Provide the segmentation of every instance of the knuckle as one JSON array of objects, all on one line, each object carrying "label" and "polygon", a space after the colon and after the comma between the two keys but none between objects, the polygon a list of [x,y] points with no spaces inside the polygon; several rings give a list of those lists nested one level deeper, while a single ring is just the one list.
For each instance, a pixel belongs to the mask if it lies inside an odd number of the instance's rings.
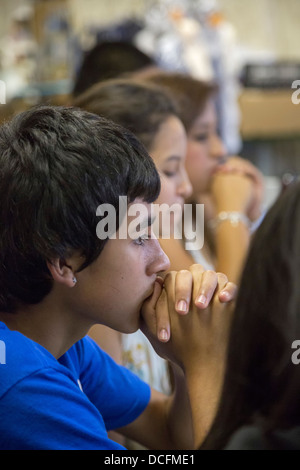
[{"label": "knuckle", "polygon": [[203,273],[204,271],[204,267],[203,269],[202,265],[198,264],[193,264],[189,267],[189,271],[193,273]]},{"label": "knuckle", "polygon": [[185,275],[190,275],[190,271],[189,271],[186,269],[182,269],[178,271],[178,274]]},{"label": "knuckle", "polygon": [[193,281],[193,276],[191,272],[185,269],[180,269],[182,270],[178,271],[175,282],[176,282],[176,289],[181,289],[179,290],[186,289],[190,289],[190,287]]},{"label": "knuckle", "polygon": [[218,275],[219,274],[212,270],[206,270],[205,273],[208,277],[209,276],[214,277]]},{"label": "knuckle", "polygon": [[199,268],[203,269],[202,265],[195,263],[191,265],[189,269],[199,269]]},{"label": "knuckle", "polygon": [[164,279],[164,284],[165,284],[173,280],[176,276],[176,272],[174,271],[168,271],[165,276]]},{"label": "knuckle", "polygon": [[230,291],[236,292],[238,291],[238,287],[235,283],[231,282],[228,282],[226,288],[232,290]]},{"label": "knuckle", "polygon": [[217,273],[216,273],[218,277],[218,281],[224,283],[224,284],[228,283],[228,277],[223,273],[219,272]]}]

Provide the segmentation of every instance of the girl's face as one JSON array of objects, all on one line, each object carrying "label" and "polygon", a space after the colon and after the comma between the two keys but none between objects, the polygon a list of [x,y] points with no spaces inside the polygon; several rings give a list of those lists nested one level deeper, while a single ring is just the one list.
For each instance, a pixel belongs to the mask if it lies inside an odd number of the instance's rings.
[{"label": "girl's face", "polygon": [[212,101],[208,101],[204,111],[196,118],[187,135],[188,139],[186,161],[186,167],[193,189],[193,195],[209,192],[213,176],[216,172],[221,164],[225,162],[226,151],[224,146],[217,133],[217,121],[215,109]]},{"label": "girl's face", "polygon": [[185,166],[185,161],[187,145],[187,139],[184,127],[180,120],[175,116],[170,116],[161,126],[154,140],[152,147],[149,152],[155,163],[161,177],[161,192],[155,204],[180,205],[182,209],[185,201],[192,193],[192,187],[187,174]]}]

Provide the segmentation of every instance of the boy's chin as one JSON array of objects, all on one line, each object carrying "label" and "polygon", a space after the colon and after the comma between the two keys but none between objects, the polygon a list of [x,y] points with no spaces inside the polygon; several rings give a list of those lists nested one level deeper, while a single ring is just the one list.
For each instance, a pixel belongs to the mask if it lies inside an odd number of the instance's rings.
[{"label": "boy's chin", "polygon": [[128,322],[125,326],[122,332],[122,333],[126,334],[130,334],[134,333],[139,330],[141,321],[141,319],[139,311],[138,310],[136,317],[136,321]]}]

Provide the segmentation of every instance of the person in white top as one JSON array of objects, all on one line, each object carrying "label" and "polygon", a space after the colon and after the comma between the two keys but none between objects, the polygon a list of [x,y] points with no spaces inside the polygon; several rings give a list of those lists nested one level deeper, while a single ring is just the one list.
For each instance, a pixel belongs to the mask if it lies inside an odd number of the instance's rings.
[{"label": "person in white top", "polygon": [[218,271],[224,272],[231,279],[237,283],[239,279],[244,260],[248,249],[251,235],[251,223],[260,217],[263,195],[263,177],[257,168],[248,161],[237,156],[228,157],[223,143],[218,134],[218,120],[215,99],[217,88],[215,84],[200,81],[190,76],[176,73],[154,72],[146,77],[147,81],[163,86],[165,90],[171,94],[179,109],[179,115],[187,133],[187,144],[186,167],[193,189],[188,201],[197,204],[204,204],[204,245],[200,252],[190,253],[183,249],[183,245],[176,240],[164,240],[162,245],[170,259],[172,269],[183,269],[196,260],[202,263],[204,258],[206,265]]}]

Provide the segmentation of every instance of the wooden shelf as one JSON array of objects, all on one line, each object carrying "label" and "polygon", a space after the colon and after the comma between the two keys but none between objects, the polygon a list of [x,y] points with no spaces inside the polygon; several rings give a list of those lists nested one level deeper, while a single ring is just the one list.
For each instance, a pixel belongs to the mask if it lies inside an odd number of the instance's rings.
[{"label": "wooden shelf", "polygon": [[300,135],[300,105],[293,104],[291,98],[294,91],[293,88],[281,90],[268,90],[244,89],[241,94],[239,100],[241,115],[241,134],[243,139],[254,139],[287,137],[291,136]]}]

